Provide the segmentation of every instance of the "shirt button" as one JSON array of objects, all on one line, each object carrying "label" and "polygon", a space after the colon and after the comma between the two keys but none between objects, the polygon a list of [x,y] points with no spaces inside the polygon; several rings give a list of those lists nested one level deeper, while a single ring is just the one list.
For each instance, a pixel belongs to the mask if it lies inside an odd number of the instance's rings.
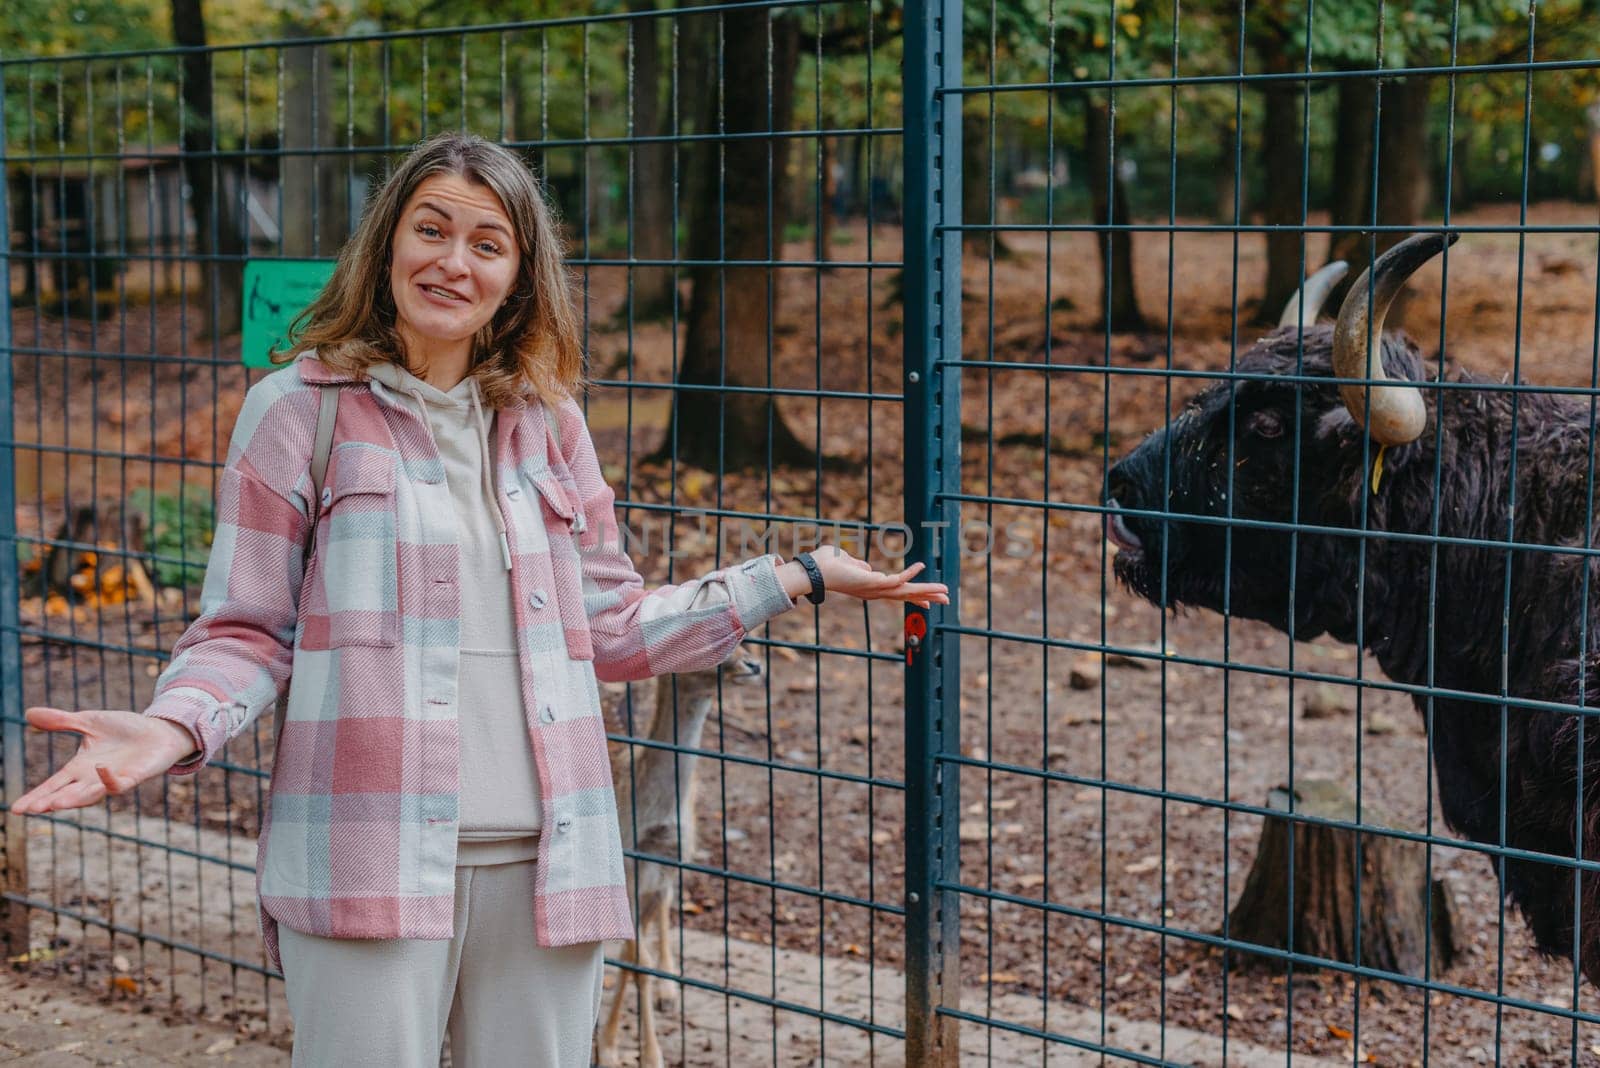
[{"label": "shirt button", "polygon": [[320,499],[322,506],[326,507],[331,504],[332,497],[331,488],[323,488]]},{"label": "shirt button", "polygon": [[529,604],[536,610],[541,609],[547,604],[547,595],[542,588],[533,590],[529,595]]},{"label": "shirt button", "polygon": [[506,495],[508,498],[515,499],[520,496],[520,488],[516,486],[511,486],[506,491]]},{"label": "shirt button", "polygon": [[563,816],[556,821],[557,832],[564,833],[570,830],[572,823],[571,817]]},{"label": "shirt button", "polygon": [[575,533],[583,533],[586,529],[586,523],[582,512],[576,512],[572,521],[572,528]]},{"label": "shirt button", "polygon": [[548,723],[553,723],[556,717],[552,704],[546,703],[541,710],[540,717],[543,722]]}]

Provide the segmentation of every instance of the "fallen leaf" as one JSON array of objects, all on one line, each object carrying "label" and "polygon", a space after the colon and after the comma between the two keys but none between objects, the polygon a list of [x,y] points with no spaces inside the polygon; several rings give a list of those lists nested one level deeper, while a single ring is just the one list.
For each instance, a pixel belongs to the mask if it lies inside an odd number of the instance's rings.
[{"label": "fallen leaf", "polygon": [[1042,886],[1045,882],[1045,876],[1041,873],[1028,873],[1019,877],[1018,882],[1019,886],[1025,889],[1030,889]]},{"label": "fallen leaf", "polygon": [[686,915],[700,915],[703,911],[701,906],[692,901],[685,901],[680,906],[680,912]]},{"label": "fallen leaf", "polygon": [[24,964],[52,960],[55,955],[54,950],[48,947],[37,947],[18,955],[8,958],[9,962],[15,964]]},{"label": "fallen leaf", "polygon": [[1161,858],[1159,854],[1147,856],[1124,867],[1125,873],[1135,875],[1148,873],[1155,870],[1161,866]]},{"label": "fallen leaf", "polygon": [[1335,1024],[1327,1024],[1330,1034],[1337,1038],[1347,1040],[1353,1038],[1353,1032],[1350,1030]]},{"label": "fallen leaf", "polygon": [[112,963],[113,967],[116,971],[125,973],[130,971],[131,965],[127,957],[121,954],[116,954],[112,959]]},{"label": "fallen leaf", "polygon": [[130,976],[120,975],[109,978],[109,985],[115,990],[132,995],[137,995],[139,991],[139,982]]},{"label": "fallen leaf", "polygon": [[1242,1010],[1235,1004],[1231,1004],[1226,1007],[1225,1013],[1228,1018],[1236,1022],[1242,1022],[1245,1018]]},{"label": "fallen leaf", "polygon": [[213,1043],[204,1050],[205,1054],[209,1056],[214,1056],[231,1051],[236,1047],[237,1041],[232,1037],[224,1037]]},{"label": "fallen leaf", "polygon": [[983,973],[978,977],[980,982],[1003,983],[1016,983],[1021,981],[1021,977],[1017,973],[1007,972],[998,972],[994,973]]}]

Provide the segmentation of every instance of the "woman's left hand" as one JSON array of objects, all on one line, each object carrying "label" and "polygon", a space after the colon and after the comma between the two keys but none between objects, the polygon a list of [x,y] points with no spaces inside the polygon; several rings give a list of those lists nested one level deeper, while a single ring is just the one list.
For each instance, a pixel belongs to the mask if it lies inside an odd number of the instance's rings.
[{"label": "woman's left hand", "polygon": [[[924,569],[920,561],[899,572],[887,573],[877,571],[865,560],[856,558],[833,545],[823,545],[810,552],[822,574],[826,590],[866,600],[888,599],[912,603],[926,609],[935,603],[949,604],[948,587],[942,583],[910,581]],[[802,598],[812,587],[803,566],[792,560],[781,565],[778,570],[786,592],[794,599]]]}]

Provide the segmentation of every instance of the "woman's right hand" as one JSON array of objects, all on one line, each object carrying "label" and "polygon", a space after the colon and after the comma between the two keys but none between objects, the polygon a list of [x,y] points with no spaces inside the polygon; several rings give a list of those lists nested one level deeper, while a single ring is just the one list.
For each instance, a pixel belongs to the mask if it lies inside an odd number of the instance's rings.
[{"label": "woman's right hand", "polygon": [[21,814],[38,814],[83,807],[98,802],[108,794],[122,794],[159,775],[197,750],[188,730],[175,723],[120,710],[88,710],[75,712],[49,707],[36,707],[26,710],[27,721],[36,729],[73,732],[82,736],[78,751],[56,773],[12,803],[10,811]]}]

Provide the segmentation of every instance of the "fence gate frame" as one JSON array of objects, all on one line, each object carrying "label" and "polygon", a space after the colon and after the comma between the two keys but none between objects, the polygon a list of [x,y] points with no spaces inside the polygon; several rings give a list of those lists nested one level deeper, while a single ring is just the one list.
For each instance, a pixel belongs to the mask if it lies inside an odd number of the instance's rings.
[{"label": "fence gate frame", "polygon": [[[950,587],[950,604],[925,610],[908,605],[905,614],[905,1034],[906,1064],[942,1068],[959,1064],[960,986],[959,862],[960,670],[958,621],[960,568],[960,484],[962,195],[962,94],[945,90],[962,84],[962,3],[958,0],[909,0],[905,7],[903,252],[904,292],[903,364],[904,520],[911,541],[905,555]],[[13,801],[25,789],[16,497],[10,232],[0,246],[0,442],[7,461],[0,478],[0,594],[0,800]],[[0,828],[0,944],[8,957],[28,951],[29,920],[26,828],[8,808]],[[6,123],[0,121],[0,221],[8,218]],[[5,114],[5,83],[0,78],[0,115]]]},{"label": "fence gate frame", "polygon": [[0,946],[7,959],[29,951],[29,907],[14,903],[5,893],[26,897],[28,892],[26,830],[23,817],[11,813],[10,803],[24,791],[24,726],[21,696],[20,578],[17,551],[12,317],[10,275],[11,266],[5,113],[6,99],[4,78],[0,76],[0,230],[4,231],[0,244],[0,366],[0,446],[8,460],[0,472],[0,797],[7,805],[0,827]]},{"label": "fence gate frame", "polygon": [[959,621],[960,505],[950,495],[961,491],[961,373],[948,363],[961,359],[961,234],[962,95],[943,91],[962,82],[962,0],[909,0],[906,6],[904,86],[904,445],[905,521],[913,533],[909,557],[950,588],[950,604],[926,611],[908,605],[905,637],[906,971],[905,980],[906,1064],[942,1068],[959,1064],[960,927],[959,918],[959,768],[948,757],[960,754],[960,635],[946,627]]}]

